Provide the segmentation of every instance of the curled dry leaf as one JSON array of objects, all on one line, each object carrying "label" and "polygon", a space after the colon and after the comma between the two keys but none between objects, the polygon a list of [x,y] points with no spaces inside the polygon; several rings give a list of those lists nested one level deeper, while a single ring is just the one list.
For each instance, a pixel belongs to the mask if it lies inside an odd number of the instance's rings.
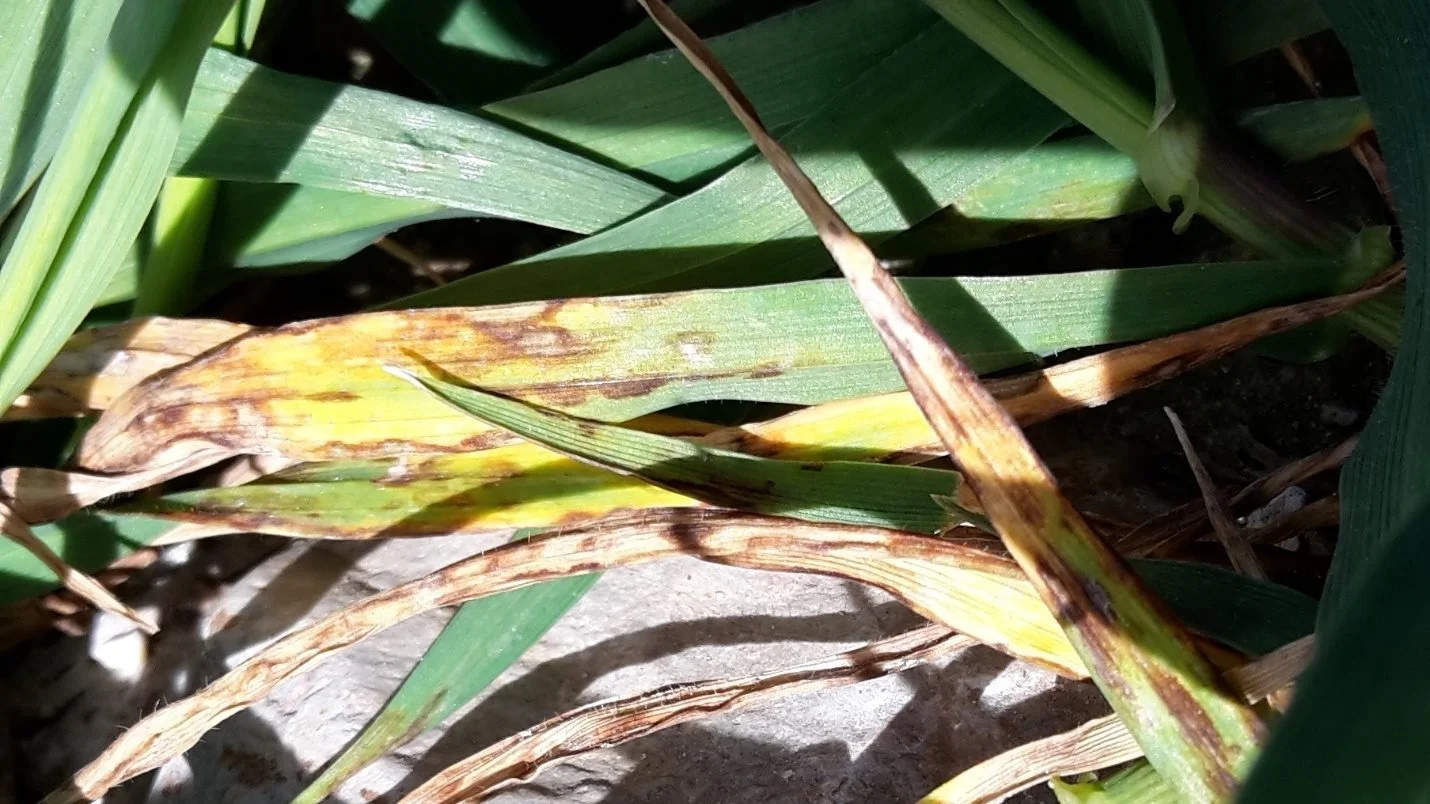
[{"label": "curled dry leaf", "polygon": [[105,410],[134,385],[161,371],[188,361],[198,355],[249,331],[251,327],[226,321],[153,317],[129,320],[116,325],[80,331],[72,336],[52,362],[4,414],[5,420],[73,416]]},{"label": "curled dry leaf", "polygon": [[173,464],[147,468],[133,473],[118,475],[102,475],[37,468],[11,468],[0,471],[0,491],[25,521],[36,523],[58,519],[72,512],[115,496],[137,491],[207,465],[209,461],[204,455],[191,455]]},{"label": "curled dry leaf", "polygon": [[[991,804],[1054,777],[1076,775],[1105,768],[1143,756],[1142,749],[1118,717],[1110,716],[1090,721],[1072,730],[1025,744],[984,761],[964,771],[926,796],[920,804]],[[1282,695],[1310,662],[1314,635],[1308,635],[1255,660],[1226,670],[1222,675],[1229,686],[1251,704]]]},{"label": "curled dry leaf", "polygon": [[1142,757],[1144,752],[1118,717],[1114,715],[1090,721],[1072,730],[1028,743],[988,759],[962,772],[924,797],[919,804],[992,804],[1056,776],[1073,775],[1096,770]]},{"label": "curled dry leaf", "polygon": [[7,505],[0,503],[0,526],[7,537],[24,547],[57,575],[64,587],[102,610],[116,614],[130,621],[147,634],[157,633],[158,628],[131,608],[120,601],[96,579],[71,567],[58,555],[32,533],[27,523]]},{"label": "curled dry leaf", "polygon": [[752,106],[701,40],[659,0],[639,0],[657,24],[719,92],[810,219],[869,316],[919,406],[964,473],[965,479],[1007,546],[1090,669],[1093,678],[1167,780],[1194,801],[1230,798],[1265,736],[1265,726],[1257,714],[1226,691],[1188,633],[1087,524],[1061,491],[1012,418],[978,382],[973,370],[930,328],[869,248],[828,203],[790,155],[769,135]]},{"label": "curled dry leaf", "polygon": [[1086,673],[1057,625],[1011,561],[942,540],[882,529],[805,522],[732,512],[674,509],[607,521],[505,545],[371,597],[286,636],[196,694],[159,710],[130,728],[64,787],[45,799],[49,804],[94,800],[119,783],[158,766],[189,749],[209,729],[257,701],[284,680],[315,666],[329,655],[422,612],[564,576],[681,555],[753,569],[811,572],[846,578],[882,588],[928,618],[983,643],[1074,678]]},{"label": "curled dry leaf", "polygon": [[943,657],[976,643],[939,625],[930,625],[822,660],[776,671],[737,678],[672,685],[631,697],[592,703],[565,713],[497,743],[440,772],[401,800],[401,804],[446,804],[479,799],[510,783],[533,778],[545,767],[578,754],[623,743],[675,725],[748,708],[796,693],[857,683],[893,673]]}]

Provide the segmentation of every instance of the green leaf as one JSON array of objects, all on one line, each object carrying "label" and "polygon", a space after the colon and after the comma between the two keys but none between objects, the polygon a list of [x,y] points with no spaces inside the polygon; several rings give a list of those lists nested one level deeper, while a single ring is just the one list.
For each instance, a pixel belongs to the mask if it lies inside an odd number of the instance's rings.
[{"label": "green leaf", "polygon": [[[905,258],[977,248],[1090,221],[1106,219],[1154,206],[1141,183],[1135,161],[1098,138],[1088,136],[1045,142],[962,195],[957,202],[889,241],[881,251],[886,258]],[[1291,161],[1304,160],[1341,150],[1370,129],[1369,115],[1359,98],[1340,98],[1279,104],[1250,110],[1240,117],[1243,128],[1258,141]]]},{"label": "green leaf", "polygon": [[469,216],[473,213],[424,200],[372,195],[312,186],[237,182],[225,182],[219,197],[208,254],[217,265],[244,267],[264,267],[338,261],[358,252],[380,238],[405,226],[425,221]]},{"label": "green leaf", "polygon": [[1320,622],[1322,631],[1335,626],[1362,571],[1430,494],[1430,374],[1430,321],[1426,305],[1426,284],[1430,279],[1430,234],[1425,226],[1430,214],[1430,123],[1426,117],[1430,99],[1422,79],[1430,73],[1430,53],[1416,38],[1430,32],[1430,8],[1415,2],[1350,3],[1343,0],[1324,0],[1322,4],[1354,61],[1360,85],[1375,121],[1402,226],[1407,279],[1397,358],[1382,398],[1368,421],[1362,440],[1341,475],[1343,511],[1339,538],[1323,598]]},{"label": "green leaf", "polygon": [[470,108],[491,99],[511,94],[557,61],[558,55],[520,0],[456,0],[452,2],[412,2],[408,0],[348,0],[347,10],[362,21],[388,51],[451,106]]},{"label": "green leaf", "polygon": [[[681,184],[755,152],[748,138],[707,83],[683,60],[668,50],[555,88],[488,105],[487,113],[656,180]],[[810,118],[901,45],[937,23],[936,17],[915,3],[890,3],[877,0],[826,0],[710,40],[709,45],[743,87],[771,129],[780,133]],[[809,149],[838,153],[844,150],[836,144],[810,144]]]},{"label": "green leaf", "polygon": [[1251,3],[1240,0],[1202,0],[1201,2],[1180,4],[1197,51],[1226,64],[1232,64],[1288,42],[1310,36],[1326,29],[1329,23],[1315,0],[1257,0]]},{"label": "green leaf", "polygon": [[564,615],[597,581],[601,574],[594,573],[561,579],[465,603],[447,624],[400,687],[358,737],[307,788],[292,800],[292,804],[315,804],[324,800],[345,780],[384,753],[435,726],[486,688]]},{"label": "green leaf", "polygon": [[1155,560],[1138,560],[1133,562],[1138,573],[1177,614],[1180,619],[1195,631],[1252,656],[1268,653],[1313,631],[1315,626],[1316,600],[1281,585],[1253,581],[1230,570],[1206,564]]},{"label": "green leaf", "polygon": [[[782,140],[850,224],[871,240],[881,241],[936,211],[1005,167],[1063,125],[1064,116],[952,30],[934,23],[868,72],[831,103],[788,133]],[[772,282],[813,277],[833,267],[807,219],[763,158],[753,157],[705,187],[627,223],[582,241],[454,282],[435,291],[400,301],[398,305],[447,305],[542,298],[555,286],[564,294],[581,295]]]},{"label": "green leaf", "polygon": [[[577,151],[662,180],[686,183],[754,150],[717,98],[684,62],[665,53],[638,60],[560,87],[492,104],[482,113],[510,122]],[[788,130],[831,101],[884,56],[917,33],[928,13],[915,4],[890,5],[876,0],[826,0],[711,40],[712,46],[752,95],[767,123],[778,132]],[[243,189],[243,200],[221,205],[215,257],[220,263],[257,266],[341,259],[381,235],[416,221],[463,214],[432,202],[374,196],[342,198],[334,191],[305,186],[276,187],[259,185]],[[1108,184],[1098,203],[1117,215],[1124,186]],[[1001,152],[966,151],[964,160],[989,159],[989,170],[1007,160]],[[1049,214],[1047,206],[1030,199],[1026,219],[1037,220]],[[193,120],[187,139],[203,138],[203,121]],[[323,110],[300,110],[299,115],[322,120]],[[957,200],[960,207],[979,189],[975,186]],[[1282,129],[1281,115],[1273,115],[1268,125]],[[861,170],[857,156],[845,156],[846,162]],[[205,104],[216,107],[227,101],[216,97]],[[642,102],[634,106],[626,101],[635,94]],[[312,246],[300,239],[311,231]],[[1024,218],[1009,208],[1009,218]],[[1311,115],[1312,107],[1293,113]],[[992,228],[1009,228],[1003,220]],[[1047,156],[1062,159],[1056,149]],[[975,166],[966,172],[981,175]]]},{"label": "green leaf", "polygon": [[[1425,668],[1430,665],[1430,596],[1425,595],[1425,579],[1430,576],[1430,505],[1429,501],[1402,523],[1335,601],[1341,606],[1328,626],[1320,629],[1315,657],[1299,681],[1290,711],[1276,726],[1239,799],[1242,804],[1281,802],[1430,802],[1430,770],[1424,761],[1424,746],[1430,743],[1430,696],[1425,689]],[[1335,6],[1329,7],[1334,19],[1341,22]]]},{"label": "green leaf", "polygon": [[[145,235],[143,267],[132,312],[135,316],[183,314],[191,307],[217,200],[221,190],[219,181],[176,176],[166,179],[155,202],[150,226]],[[244,55],[253,40],[266,0],[236,0],[214,37],[214,44],[232,53]]]},{"label": "green leaf", "polygon": [[1164,92],[1159,106],[1042,15],[1027,0],[925,0],[931,7],[1061,108],[1119,150],[1137,158],[1146,184],[1165,206],[1174,196],[1241,242],[1268,256],[1346,255],[1352,249],[1357,233],[1336,221],[1329,220],[1216,139],[1203,133],[1194,115],[1174,113]]},{"label": "green leaf", "polygon": [[0,218],[4,217],[49,162],[76,110],[86,84],[98,64],[122,0],[91,0],[78,9],[72,0],[8,0],[0,5],[0,173]]},{"label": "green leaf", "polygon": [[117,19],[102,66],[90,84],[47,172],[21,208],[20,219],[4,244],[4,265],[0,272],[0,343],[4,348],[4,362],[0,369],[0,409],[6,408],[54,356],[103,291],[138,234],[162,182],[177,136],[186,99],[204,51],[228,8],[226,0],[188,2],[131,0]]},{"label": "green leaf", "polygon": [[355,191],[426,201],[486,215],[530,222],[576,232],[588,232],[608,226],[662,200],[663,192],[647,184],[481,118],[379,92],[281,73],[214,49],[208,52],[173,160],[177,174],[242,181],[291,182],[322,188]]},{"label": "green leaf", "polygon": [[[669,42],[651,20],[644,17],[636,25],[567,66],[532,84],[530,89],[534,91],[566,83],[620,63],[669,47]],[[729,9],[753,4],[748,0],[673,0],[668,5],[687,23],[699,29],[705,20]],[[788,44],[794,48],[800,45],[800,41],[793,41]]]}]

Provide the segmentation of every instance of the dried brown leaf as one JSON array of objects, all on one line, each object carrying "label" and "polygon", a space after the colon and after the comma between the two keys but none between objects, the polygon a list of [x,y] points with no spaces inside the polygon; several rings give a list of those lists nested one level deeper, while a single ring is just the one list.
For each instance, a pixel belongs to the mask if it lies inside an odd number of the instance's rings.
[{"label": "dried brown leaf", "polygon": [[1073,775],[1096,770],[1142,757],[1143,751],[1119,718],[1114,715],[1090,721],[1072,730],[1028,743],[990,758],[962,772],[924,797],[920,804],[993,804],[1056,776]]},{"label": "dried brown leaf", "polygon": [[1085,673],[1066,639],[1011,561],[945,541],[896,531],[806,522],[715,510],[671,509],[597,523],[502,546],[369,598],[284,637],[193,696],[171,704],[137,723],[76,775],[69,784],[46,799],[48,803],[94,800],[117,784],[160,765],[192,747],[207,730],[259,700],[282,681],[315,666],[330,655],[424,611],[557,578],[679,555],[753,569],[810,572],[850,579],[882,588],[928,618],[988,645],[1076,678]]},{"label": "dried brown leaf", "polygon": [[976,642],[939,625],[930,625],[822,660],[776,671],[738,678],[680,684],[630,697],[593,703],[567,712],[495,744],[440,772],[401,800],[401,804],[446,804],[479,799],[513,782],[531,779],[547,766],[585,752],[622,743],[676,725],[745,709],[796,693],[858,683],[942,658]]},{"label": "dried brown leaf", "polygon": [[152,634],[158,631],[158,627],[117,599],[113,594],[94,578],[69,566],[64,560],[33,534],[28,525],[6,504],[0,502],[0,527],[7,537],[24,547],[56,574],[64,587],[102,610],[116,614],[130,621],[146,633]]},{"label": "dried brown leaf", "polygon": [[1236,524],[1228,517],[1219,497],[1219,492],[1200,459],[1181,420],[1171,408],[1164,407],[1199,488],[1209,521],[1235,569],[1240,573],[1259,580],[1267,580],[1267,576],[1256,557],[1249,542]]},{"label": "dried brown leaf", "polygon": [[[962,772],[921,800],[921,804],[991,804],[1054,777],[1071,776],[1104,768],[1141,757],[1144,752],[1118,717],[1110,716],[1090,721],[1072,730],[1028,743],[988,759]],[[1250,704],[1275,697],[1285,692],[1310,662],[1314,635],[1309,635],[1255,660],[1224,671],[1222,675],[1228,685]]]},{"label": "dried brown leaf", "polygon": [[[1175,554],[1182,546],[1202,535],[1203,529],[1208,525],[1205,506],[1199,501],[1181,506],[1151,519],[1124,535],[1118,543],[1119,552],[1133,556],[1166,556]],[[1357,435],[1330,448],[1296,460],[1247,485],[1229,500],[1229,506],[1234,512],[1249,506],[1264,504],[1293,485],[1340,466],[1354,450],[1358,440]]]}]

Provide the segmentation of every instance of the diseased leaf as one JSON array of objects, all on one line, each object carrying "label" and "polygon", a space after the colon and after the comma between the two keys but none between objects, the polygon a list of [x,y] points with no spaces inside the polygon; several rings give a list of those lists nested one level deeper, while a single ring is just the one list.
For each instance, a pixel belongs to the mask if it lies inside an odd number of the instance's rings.
[{"label": "diseased leaf", "polygon": [[964,771],[920,800],[920,804],[992,804],[1057,775],[1071,775],[1097,770],[1142,757],[1142,749],[1115,714],[1090,721],[1073,730],[1030,742],[984,761]]},{"label": "diseased leaf", "polygon": [[[957,472],[917,467],[853,462],[797,462],[763,458],[712,448],[679,439],[578,418],[394,369],[399,374],[467,415],[585,463],[633,477],[711,505],[809,520],[885,527],[932,534],[949,524],[949,511],[935,499],[956,494],[960,481]],[[964,519],[951,524],[984,524],[978,515],[959,510]]]},{"label": "diseased leaf", "polygon": [[1182,804],[1185,800],[1146,762],[1137,762],[1103,780],[1066,782],[1055,778],[1050,782],[1059,804]]},{"label": "diseased leaf", "polygon": [[[552,456],[548,451],[524,443],[462,453],[337,462],[296,467],[244,488],[195,490],[141,506],[140,510],[204,525],[304,537],[345,538],[392,537],[526,527],[547,527],[599,517],[618,510],[693,504],[691,498]],[[1042,371],[991,380],[986,386],[1018,422],[1025,426],[1073,409],[1101,405],[1128,392],[1188,370],[1273,331],[1336,313],[1376,292],[1376,287],[1345,296],[1259,311],[1223,323],[1086,357]],[[771,420],[708,432],[685,423],[647,420],[635,426],[669,435],[698,435],[703,445],[772,458],[803,461],[868,460],[917,463],[945,451],[910,395],[905,392],[822,404]],[[1301,478],[1293,472],[1273,487],[1277,491]],[[1180,524],[1192,535],[1204,516]],[[928,502],[916,494],[907,505],[919,507]],[[1265,495],[1246,491],[1237,500]],[[891,492],[918,491],[895,486]]]},{"label": "diseased leaf", "polygon": [[659,0],[639,0],[654,20],[726,101],[817,230],[821,240],[851,286],[928,420],[964,473],[966,482],[1006,545],[1089,668],[1093,678],[1153,762],[1179,790],[1199,800],[1230,796],[1265,733],[1261,718],[1226,692],[1186,631],[1087,524],[1070,503],[1011,417],[978,382],[972,369],[928,325],[865,242],[849,226],[790,155],[765,129],[752,105],[696,35]]},{"label": "diseased leaf", "polygon": [[[95,471],[123,473],[201,452],[279,454],[302,460],[326,460],[426,452],[465,451],[492,444],[490,431],[383,371],[383,365],[420,369],[428,362],[470,384],[590,418],[619,421],[682,403],[711,399],[736,399],[809,404],[900,389],[898,375],[844,282],[820,281],[758,288],[487,307],[377,313],[301,323],[249,334],[173,372],[147,380],[115,403],[88,434],[79,461]],[[1326,291],[1338,268],[1331,261],[1169,267],[1052,276],[909,280],[905,283],[916,302],[982,371],[1011,366],[1035,356],[1078,346],[1153,337],[1273,303]]]},{"label": "diseased leaf", "polygon": [[[932,620],[992,646],[1075,677],[1084,675],[1074,652],[1013,561],[943,540],[886,530],[813,523],[729,512],[676,509],[611,520],[502,546],[381,593],[287,635],[190,698],[163,707],[128,730],[68,784],[45,800],[50,804],[97,798],[113,785],[153,768],[188,749],[210,728],[258,700],[284,680],[383,629],[427,610],[559,578],[681,554],[752,569],[818,572],[878,585]],[[1207,599],[1235,598],[1250,580],[1224,571],[1204,592]]]}]

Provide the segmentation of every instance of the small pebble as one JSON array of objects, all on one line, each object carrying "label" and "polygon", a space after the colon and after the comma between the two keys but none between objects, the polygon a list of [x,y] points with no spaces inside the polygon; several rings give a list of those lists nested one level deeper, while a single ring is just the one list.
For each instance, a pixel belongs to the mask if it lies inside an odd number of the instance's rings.
[{"label": "small pebble", "polygon": [[1306,490],[1298,486],[1291,486],[1282,492],[1265,505],[1246,516],[1244,526],[1250,529],[1258,529],[1263,528],[1282,518],[1303,508],[1306,504],[1308,496]]},{"label": "small pebble", "polygon": [[1349,427],[1355,424],[1359,418],[1358,412],[1339,405],[1329,404],[1320,405],[1319,415],[1322,422],[1339,427]]}]

